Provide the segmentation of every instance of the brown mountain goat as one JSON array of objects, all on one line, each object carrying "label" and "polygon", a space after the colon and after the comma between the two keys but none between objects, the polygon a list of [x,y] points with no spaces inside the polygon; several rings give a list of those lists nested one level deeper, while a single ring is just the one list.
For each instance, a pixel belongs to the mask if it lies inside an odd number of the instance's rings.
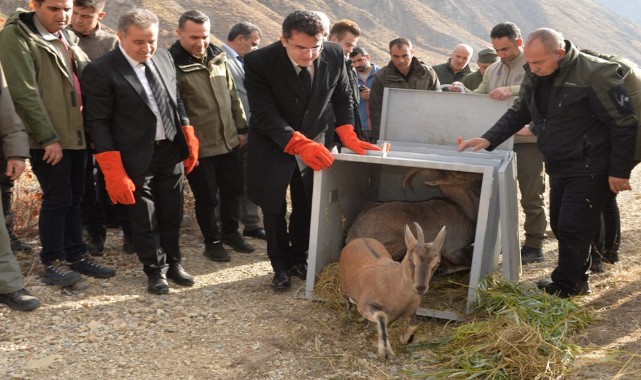
[{"label": "brown mountain goat", "polygon": [[439,186],[444,197],[415,202],[398,201],[384,202],[365,209],[355,220],[347,234],[346,241],[349,242],[357,238],[373,238],[381,242],[395,260],[400,261],[405,254],[404,237],[404,226],[411,221],[416,221],[428,236],[434,236],[443,225],[447,225],[449,231],[441,252],[442,256],[439,273],[446,274],[469,269],[472,261],[472,250],[469,246],[474,242],[479,201],[481,174],[442,170],[413,168],[407,172],[403,180],[403,188],[407,189],[417,172],[426,173],[428,178],[424,183],[430,186]]},{"label": "brown mountain goat", "polygon": [[357,307],[363,317],[376,324],[378,332],[378,354],[380,359],[387,359],[393,354],[388,337],[388,324],[400,318],[409,319],[408,331],[399,339],[404,345],[411,342],[418,326],[416,313],[423,295],[428,289],[429,282],[440,261],[440,251],[446,235],[446,226],[442,228],[432,243],[425,243],[423,231],[416,222],[417,237],[413,236],[409,226],[405,226],[406,255],[401,263],[394,261],[382,244],[374,239],[365,238],[353,240],[345,246],[341,253],[339,261],[339,277],[341,289]]}]

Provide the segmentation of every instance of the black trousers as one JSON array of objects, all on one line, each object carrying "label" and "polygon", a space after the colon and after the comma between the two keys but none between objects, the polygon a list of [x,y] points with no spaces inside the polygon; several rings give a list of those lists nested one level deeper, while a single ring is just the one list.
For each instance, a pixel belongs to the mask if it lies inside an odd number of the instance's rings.
[{"label": "black trousers", "polygon": [[579,282],[587,280],[588,276],[590,245],[599,229],[601,212],[610,193],[607,175],[596,176],[560,177],[550,175],[550,219],[551,227],[558,241],[558,264],[551,276],[552,280],[568,290],[574,290]]},{"label": "black trousers", "polygon": [[152,162],[143,175],[131,178],[136,187],[134,194],[136,204],[127,206],[133,237],[133,243],[139,258],[144,267],[146,272],[164,268],[171,263],[178,263],[182,260],[179,245],[179,231],[183,216],[183,209],[184,197],[183,192],[184,168],[181,161],[179,148],[176,143],[165,140],[155,145]]},{"label": "black trousers", "polygon": [[86,251],[86,246],[82,238],[83,227],[81,217],[81,203],[84,191],[85,177],[86,150],[74,150],[64,149],[61,161],[55,165],[48,164],[43,158],[45,152],[44,149],[30,149],[32,169],[37,178],[43,193],[39,219],[39,233],[42,249],[40,256],[41,261],[46,267],[56,260],[76,261],[82,258]]},{"label": "black trousers", "polygon": [[305,264],[309,247],[313,178],[314,171],[306,166],[301,173],[297,165],[289,183],[292,208],[288,227],[286,217],[287,205],[285,193],[279,211],[275,213],[263,210],[264,224],[266,235],[268,256],[274,271],[288,270],[294,265]]},{"label": "black trousers", "polygon": [[221,239],[215,211],[218,204],[216,193],[220,191],[220,215],[223,233],[228,234],[238,231],[240,214],[240,199],[243,194],[244,180],[240,151],[237,147],[230,153],[198,159],[200,164],[187,176],[195,201],[195,214],[205,243],[211,243]]}]

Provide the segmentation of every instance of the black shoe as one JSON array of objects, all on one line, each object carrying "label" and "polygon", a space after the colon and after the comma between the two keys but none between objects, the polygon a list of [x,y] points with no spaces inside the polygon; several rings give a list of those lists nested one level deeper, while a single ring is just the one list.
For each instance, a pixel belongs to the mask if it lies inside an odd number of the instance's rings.
[{"label": "black shoe", "polygon": [[116,270],[102,265],[94,261],[89,256],[83,256],[80,260],[70,263],[69,266],[72,270],[92,277],[99,278],[108,278],[113,276],[116,274]]},{"label": "black shoe", "polygon": [[266,234],[264,228],[260,227],[258,227],[258,228],[250,230],[244,230],[243,232],[243,236],[247,237],[251,237],[263,240],[266,240]]},{"label": "black shoe", "polygon": [[298,265],[293,265],[290,270],[290,274],[291,276],[295,276],[303,280],[306,280],[307,276],[307,264],[296,264]]},{"label": "black shoe", "polygon": [[274,275],[272,281],[272,287],[276,290],[283,290],[291,287],[291,280],[289,272],[284,270],[282,271],[277,271]]},{"label": "black shoe", "polygon": [[209,259],[216,262],[230,262],[231,258],[228,251],[224,247],[221,241],[217,241],[212,243],[205,243],[205,248],[202,254]]},{"label": "black shoe", "polygon": [[57,286],[69,286],[79,282],[82,278],[81,274],[69,269],[69,268],[63,261],[58,261],[50,265],[46,266],[45,271],[42,279],[45,283]]},{"label": "black shoe", "polygon": [[123,252],[126,254],[135,254],[135,248],[131,240],[131,238],[129,238],[126,236],[124,236],[123,241]]},{"label": "black shoe", "polygon": [[158,270],[151,271],[147,273],[148,279],[148,287],[147,289],[149,293],[160,295],[169,293],[169,286],[166,277],[159,268]]},{"label": "black shoe", "polygon": [[590,271],[594,273],[601,273],[605,272],[601,255],[599,253],[593,252],[595,253],[591,253],[591,256]]},{"label": "black shoe", "polygon": [[87,251],[90,255],[95,256],[103,256],[105,240],[103,236],[99,235],[89,235],[89,241],[87,244]]},{"label": "black shoe", "polygon": [[40,301],[35,297],[30,294],[27,290],[23,288],[17,291],[10,293],[4,294],[0,294],[0,303],[3,303],[13,309],[23,311],[31,311],[41,306]]},{"label": "black shoe", "polygon": [[240,232],[238,231],[228,234],[222,234],[222,242],[227,245],[231,246],[235,251],[243,253],[250,253],[254,252],[255,248],[251,244],[247,243]]},{"label": "black shoe", "polygon": [[590,294],[591,290],[589,286],[589,282],[586,280],[579,283],[574,290],[568,289],[556,283],[549,279],[545,279],[537,282],[537,287],[542,290],[546,293],[557,296],[561,298],[566,298]]},{"label": "black shoe", "polygon": [[589,285],[589,281],[587,280],[583,280],[585,281],[580,281],[577,285],[575,289],[576,295],[580,296],[585,295],[591,294],[593,292],[592,291]]},{"label": "black shoe", "polygon": [[606,263],[613,264],[618,262],[619,260],[619,255],[618,251],[614,251],[606,250],[602,258],[602,261]]},{"label": "black shoe", "polygon": [[185,271],[179,263],[170,264],[166,275],[167,279],[171,280],[177,284],[184,286],[193,286],[195,282],[194,277]]},{"label": "black shoe", "polygon": [[11,249],[14,252],[21,252],[30,253],[33,251],[32,247],[28,244],[21,240],[12,233],[9,234],[10,239],[10,243]]},{"label": "black shoe", "polygon": [[542,252],[542,249],[538,249],[527,246],[523,246],[521,250],[521,257],[522,265],[527,265],[532,263],[541,262],[545,261],[545,257]]}]

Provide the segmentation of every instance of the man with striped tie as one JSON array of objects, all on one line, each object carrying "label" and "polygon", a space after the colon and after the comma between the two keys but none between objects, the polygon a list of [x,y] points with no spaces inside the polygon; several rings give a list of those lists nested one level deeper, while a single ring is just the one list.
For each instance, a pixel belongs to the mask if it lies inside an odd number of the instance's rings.
[{"label": "man with striped tie", "polygon": [[95,146],[95,158],[104,174],[108,193],[113,202],[127,205],[132,227],[134,246],[148,278],[148,292],[155,294],[166,294],[169,290],[167,279],[184,286],[192,286],[195,279],[182,268],[179,241],[179,231],[183,213],[183,190],[184,172],[188,173],[197,165],[198,143],[177,93],[174,63],[168,51],[156,50],[159,26],[158,18],[148,10],[134,9],[120,16],[118,24],[119,47],[92,62],[86,69],[82,78],[83,91],[85,95],[85,124]]}]

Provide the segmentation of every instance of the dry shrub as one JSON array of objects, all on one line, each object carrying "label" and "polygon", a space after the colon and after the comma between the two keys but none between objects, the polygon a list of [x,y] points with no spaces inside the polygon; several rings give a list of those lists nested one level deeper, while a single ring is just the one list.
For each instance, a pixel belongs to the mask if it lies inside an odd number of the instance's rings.
[{"label": "dry shrub", "polygon": [[12,211],[14,215],[14,233],[20,236],[37,236],[38,232],[38,217],[40,209],[42,197],[42,191],[35,175],[28,164],[27,167],[22,175],[18,180],[14,182]]}]

